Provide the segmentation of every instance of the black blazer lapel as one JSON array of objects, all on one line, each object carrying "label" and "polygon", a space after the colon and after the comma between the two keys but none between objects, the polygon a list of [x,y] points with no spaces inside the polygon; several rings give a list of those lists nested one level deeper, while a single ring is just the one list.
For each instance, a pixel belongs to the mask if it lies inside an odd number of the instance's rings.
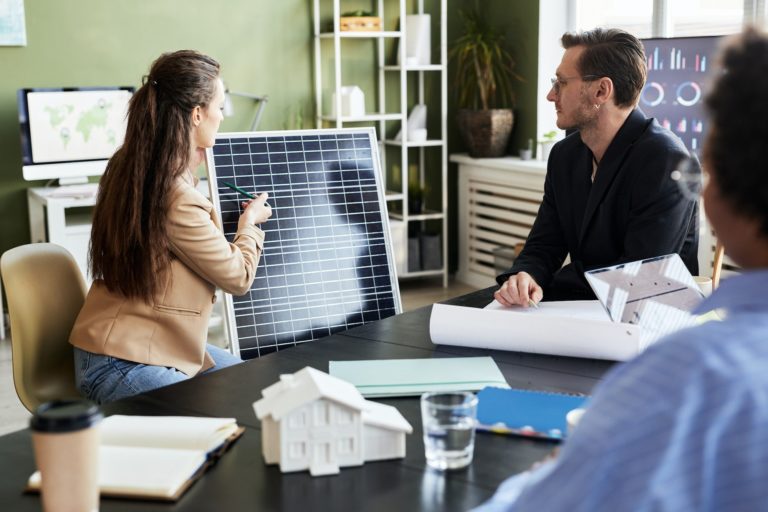
[{"label": "black blazer lapel", "polygon": [[629,116],[612,141],[598,167],[595,179],[588,200],[579,236],[579,245],[581,245],[594,215],[622,166],[634,143],[645,131],[650,121],[639,109],[635,109]]}]

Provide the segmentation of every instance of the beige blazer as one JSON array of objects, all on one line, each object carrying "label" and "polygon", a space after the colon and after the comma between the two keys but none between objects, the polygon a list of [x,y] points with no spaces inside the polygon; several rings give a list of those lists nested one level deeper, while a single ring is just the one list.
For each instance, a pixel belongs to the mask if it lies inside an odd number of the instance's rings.
[{"label": "beige blazer", "polygon": [[171,243],[172,261],[168,277],[151,303],[125,297],[109,291],[102,280],[94,281],[70,335],[70,344],[90,352],[107,355],[144,364],[173,367],[190,376],[213,366],[213,360],[205,350],[208,325],[217,286],[235,296],[247,293],[254,279],[264,240],[264,233],[254,225],[239,229],[232,244],[227,242],[218,225],[212,203],[196,190],[193,184],[180,179],[172,195],[168,220],[168,234]]}]

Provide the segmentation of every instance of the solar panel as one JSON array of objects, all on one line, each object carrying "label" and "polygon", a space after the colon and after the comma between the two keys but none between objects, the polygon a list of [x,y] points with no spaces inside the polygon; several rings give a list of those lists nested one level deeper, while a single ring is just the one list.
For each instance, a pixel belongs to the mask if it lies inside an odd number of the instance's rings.
[{"label": "solar panel", "polygon": [[231,241],[236,231],[243,197],[223,183],[232,183],[250,193],[268,192],[273,215],[262,227],[266,236],[263,253],[253,286],[245,296],[235,297],[225,294],[227,328],[234,352],[247,359],[313,340],[372,321],[392,316],[402,310],[390,242],[386,203],[380,179],[380,164],[373,127],[354,129],[314,130],[220,134],[207,156],[212,201],[220,214],[225,237]]}]

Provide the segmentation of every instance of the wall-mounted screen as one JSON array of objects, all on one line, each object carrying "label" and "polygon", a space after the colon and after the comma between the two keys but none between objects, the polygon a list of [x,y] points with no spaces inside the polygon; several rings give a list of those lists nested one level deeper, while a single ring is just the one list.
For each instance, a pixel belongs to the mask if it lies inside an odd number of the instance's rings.
[{"label": "wall-mounted screen", "polygon": [[58,179],[68,179],[103,174],[107,161],[122,143],[125,135],[127,108],[133,91],[132,87],[83,87],[79,88],[49,88],[19,89],[18,94],[18,105],[21,136],[23,175],[25,180]]},{"label": "wall-mounted screen", "polygon": [[707,90],[712,63],[721,37],[710,36],[706,37],[665,38],[643,39],[647,59],[648,77],[640,98],[640,107],[647,116],[656,118],[660,124],[678,135],[690,150],[699,154],[706,131],[707,123],[703,103]]}]

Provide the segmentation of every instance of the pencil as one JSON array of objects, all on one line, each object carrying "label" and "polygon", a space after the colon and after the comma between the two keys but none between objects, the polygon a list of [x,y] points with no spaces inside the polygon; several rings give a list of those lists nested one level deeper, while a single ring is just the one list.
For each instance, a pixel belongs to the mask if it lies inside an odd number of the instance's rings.
[{"label": "pencil", "polygon": [[[228,182],[226,182],[222,181],[222,184],[229,188],[242,194],[251,199],[256,199],[256,196],[235,185]],[[267,202],[264,202],[265,207],[269,207],[269,204]]]},{"label": "pencil", "polygon": [[538,309],[538,304],[536,302],[529,298],[528,304],[532,307]]},{"label": "pencil", "polygon": [[242,194],[251,199],[256,199],[256,196],[235,185],[228,182],[222,182],[222,184],[233,190],[238,192]]}]

